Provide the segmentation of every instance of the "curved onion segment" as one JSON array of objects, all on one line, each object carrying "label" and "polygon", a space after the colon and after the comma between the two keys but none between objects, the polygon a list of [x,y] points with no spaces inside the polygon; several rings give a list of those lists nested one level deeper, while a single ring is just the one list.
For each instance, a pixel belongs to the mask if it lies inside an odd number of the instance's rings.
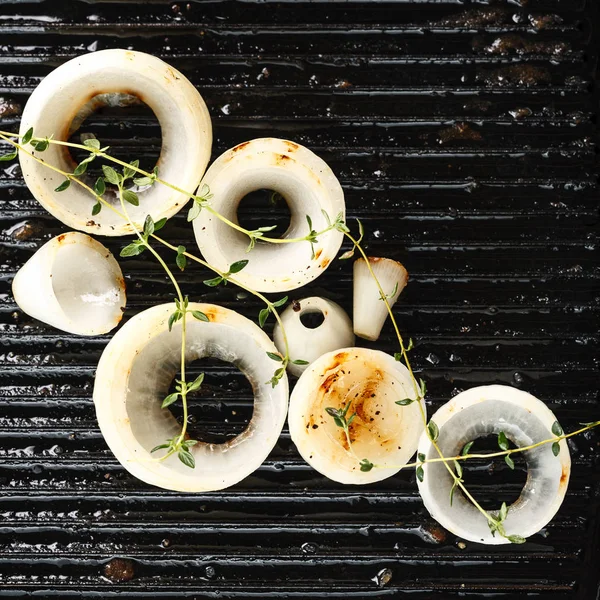
[{"label": "curved onion segment", "polygon": [[[477,452],[477,438],[491,435],[496,436],[502,431],[516,446],[528,446],[553,437],[552,428],[557,419],[544,403],[528,393],[507,386],[493,385],[473,388],[459,394],[439,409],[432,418],[439,430],[438,444],[445,457],[458,456],[466,444],[475,440],[471,453]],[[560,453],[555,457],[550,443],[522,453],[527,462],[528,477],[519,499],[509,507],[508,514],[503,524],[507,534],[527,537],[536,533],[552,519],[564,499],[570,474],[570,457],[567,444],[563,439],[559,443]],[[488,544],[505,544],[511,542],[498,534],[492,535],[485,517],[465,498],[460,490],[455,490],[452,506],[449,500],[453,480],[441,462],[424,464],[424,479],[417,484],[425,505],[432,517],[452,533],[466,540]],[[430,459],[439,457],[427,435],[423,434],[419,443],[419,452]],[[466,485],[468,489],[468,463],[463,463]]]},{"label": "curved onion segment", "polygon": [[[86,116],[101,105],[124,104],[143,102],[153,111],[161,127],[162,147],[157,167],[161,178],[170,182],[176,182],[180,189],[195,190],[211,157],[212,129],[209,115],[203,99],[188,79],[160,59],[140,52],[115,49],[95,52],[72,59],[50,73],[33,92],[24,109],[20,127],[21,136],[32,128],[36,138],[52,137],[65,142]],[[121,217],[105,207],[92,218],[92,207],[97,201],[89,192],[74,182],[63,192],[54,191],[64,181],[63,177],[20,151],[19,156],[25,181],[35,198],[55,217],[69,226],[90,233],[111,236],[133,234],[129,226]],[[142,230],[145,216],[149,213],[155,221],[175,214],[186,204],[188,197],[159,184],[144,188],[133,187],[140,197],[140,207],[128,206],[133,222]],[[76,165],[67,147],[51,144],[40,156],[46,162],[66,172],[73,172]],[[104,198],[118,203],[115,192],[107,191]],[[27,150],[37,156],[38,152],[28,145]],[[87,178],[87,184],[92,185],[95,179]]]},{"label": "curved onion segment", "polygon": [[[353,345],[355,340],[351,321],[343,308],[334,302],[320,297],[310,297],[293,303],[282,313],[281,317],[288,340],[291,362],[288,364],[288,371],[294,375],[299,376],[307,368],[306,364],[296,365],[292,361],[297,360],[306,361],[310,364],[324,353]],[[306,327],[301,320],[302,315],[320,313],[323,317],[323,322],[316,328]],[[281,327],[277,322],[274,331],[273,338],[278,349],[283,353],[285,349],[285,344]]]},{"label": "curved onion segment", "polygon": [[119,265],[107,248],[87,235],[76,232],[70,232],[54,238],[41,247],[16,274],[12,286],[15,301],[25,313],[60,330],[81,335],[98,335],[112,330],[121,320],[126,303],[125,283]]},{"label": "curved onion segment", "polygon": [[[274,138],[262,138],[245,142],[225,152],[211,165],[202,181],[202,186],[208,186],[212,195],[210,202],[214,209],[233,222],[238,223],[237,210],[241,199],[252,191],[263,188],[273,190],[281,194],[287,202],[291,215],[290,227],[281,238],[305,237],[310,231],[307,216],[311,219],[312,229],[317,232],[325,229],[328,225],[324,210],[333,222],[338,215],[345,216],[345,205],[343,191],[336,177],[325,162],[308,149],[293,142]],[[253,289],[264,292],[275,292],[295,289],[313,280],[323,272],[335,257],[342,243],[343,234],[335,229],[318,237],[314,247],[314,259],[309,242],[282,244],[261,243],[258,239],[252,253],[252,259],[244,270],[236,275],[236,279]],[[233,229],[204,209],[194,221],[194,229],[197,243],[206,260],[223,271],[227,271],[231,264],[245,258],[249,242],[248,236]]]},{"label": "curved onion segment", "polygon": [[[417,401],[405,407],[397,405],[395,401],[417,397],[407,369],[392,357],[382,352],[361,348],[347,348],[323,355],[308,367],[298,381],[291,396],[288,421],[291,437],[303,458],[315,469],[332,480],[347,484],[366,484],[385,479],[397,472],[415,452],[423,426]],[[356,413],[348,429],[354,454],[348,451],[348,444],[343,430],[325,410],[329,407],[342,409],[350,402],[347,418]],[[374,468],[368,472],[361,472],[359,462],[365,458],[379,466],[390,468]]]},{"label": "curved onion segment", "polygon": [[186,320],[186,364],[206,356],[234,363],[251,382],[254,392],[254,409],[252,419],[244,432],[222,444],[200,442],[189,449],[197,463],[193,469],[186,466],[174,455],[163,461],[156,460],[157,454],[151,455],[151,449],[180,433],[181,427],[169,410],[160,408],[170,385],[180,368],[181,336],[181,320],[168,331],[168,318],[176,309],[175,304],[163,304],[143,311],[126,323],[114,337],[103,352],[97,371],[94,390],[94,402],[101,431],[108,445],[119,461],[131,474],[148,483],[167,489],[188,492],[219,490],[235,484],[257,469],[275,446],[285,421],[288,398],[288,383],[285,375],[274,389],[269,383],[277,364],[265,353],[277,351],[267,335],[252,322],[234,311],[210,304],[190,303],[189,310],[204,312],[210,322],[202,322],[189,315]]},{"label": "curved onion segment", "polygon": [[[353,313],[354,331],[357,336],[369,340],[374,341],[378,339],[382,328],[388,316],[388,312],[385,303],[381,298],[381,294],[377,285],[370,273],[366,262],[362,257],[354,262],[353,278],[354,296],[354,306]],[[394,305],[408,281],[408,273],[401,263],[387,258],[368,257],[369,263],[383,290],[387,296],[390,307]]]}]

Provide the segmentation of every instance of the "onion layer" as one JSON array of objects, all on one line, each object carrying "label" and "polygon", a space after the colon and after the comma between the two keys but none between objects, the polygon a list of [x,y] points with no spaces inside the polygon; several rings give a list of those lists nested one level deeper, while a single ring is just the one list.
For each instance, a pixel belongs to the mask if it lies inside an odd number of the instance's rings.
[{"label": "onion layer", "polygon": [[[387,308],[374,279],[371,275],[366,262],[362,257],[354,262],[353,278],[354,296],[354,308],[353,313],[354,331],[357,336],[372,341],[376,341],[388,316]],[[408,273],[402,264],[394,260],[383,258],[368,257],[369,263],[383,290],[388,296],[390,307],[394,305],[408,281]]]},{"label": "onion layer", "polygon": [[89,336],[105,333],[116,327],[121,320],[126,301],[125,285],[121,269],[109,250],[89,236],[78,232],[71,232],[57,236],[42,246],[23,266],[15,276],[12,286],[15,301],[26,314],[66,332]]},{"label": "onion layer", "polygon": [[[32,127],[37,138],[52,137],[65,142],[72,131],[72,122],[76,127],[97,102],[103,102],[109,93],[136,97],[151,108],[161,126],[162,146],[158,166],[160,177],[178,185],[181,189],[193,191],[202,177],[210,156],[212,141],[212,129],[209,115],[203,99],[193,85],[179,72],[158,58],[139,52],[116,49],[95,52],[72,59],[50,73],[32,93],[23,112],[20,129],[22,135]],[[54,191],[65,178],[21,152],[19,156],[24,178],[33,195],[53,216],[69,226],[90,233],[111,236],[127,235],[134,232],[122,218],[105,208],[92,219],[91,213],[95,198],[80,186],[73,183],[65,191],[58,193]],[[148,213],[156,220],[174,215],[188,200],[187,196],[159,184],[140,192],[140,206],[127,209],[138,229],[142,229],[145,217]],[[72,172],[75,166],[67,147],[51,144],[42,156],[44,161],[67,172]]]},{"label": "onion layer", "polygon": [[175,304],[159,305],[144,311],[127,322],[106,347],[99,363],[94,386],[94,401],[100,428],[108,445],[119,461],[129,472],[143,481],[166,489],[190,492],[219,490],[234,485],[259,467],[276,444],[285,421],[288,397],[288,383],[285,374],[275,389],[267,382],[272,376],[277,364],[265,354],[276,350],[272,342],[258,326],[238,313],[215,305],[190,303],[189,310],[202,311],[209,319],[209,323],[187,318],[186,363],[207,356],[234,363],[251,382],[254,392],[254,412],[248,427],[243,433],[223,444],[198,443],[189,449],[195,458],[196,467],[192,469],[182,464],[175,455],[163,461],[152,459],[150,452],[152,448],[177,434],[181,427],[168,409],[161,409],[161,404],[174,377],[180,369],[181,331],[180,321],[168,332],[168,318],[175,310]]},{"label": "onion layer", "polygon": [[[237,211],[240,200],[251,191],[264,188],[279,192],[287,201],[291,216],[290,226],[282,238],[304,237],[310,232],[306,217],[310,216],[314,231],[323,231],[328,225],[322,210],[333,220],[340,214],[345,215],[345,205],[343,191],[336,177],[325,162],[308,149],[290,141],[273,138],[262,138],[245,142],[225,152],[211,165],[202,181],[202,185],[207,185],[213,195],[211,202],[212,207],[234,223],[238,224]],[[343,233],[334,230],[319,236],[314,246],[314,260],[309,242],[283,244],[257,243],[250,256],[249,265],[235,277],[245,285],[262,292],[275,292],[295,289],[310,282],[321,274],[335,257],[342,243]],[[226,272],[231,264],[247,257],[248,237],[225,224],[208,211],[202,211],[194,221],[194,229],[197,243],[206,260],[219,269]]]},{"label": "onion layer", "polygon": [[[282,313],[281,317],[288,340],[289,350],[291,360],[302,360],[311,363],[325,353],[342,348],[352,346],[355,340],[352,328],[352,323],[343,308],[334,302],[320,297],[310,297],[293,303]],[[301,320],[302,315],[320,313],[323,317],[323,322],[316,328],[306,327]],[[285,353],[285,344],[281,327],[277,322],[273,335],[275,344],[281,353]],[[297,365],[290,362],[287,371],[299,377],[308,365]]]},{"label": "onion layer", "polygon": [[[517,446],[528,446],[553,437],[552,427],[557,419],[542,401],[527,393],[507,386],[493,385],[473,388],[459,394],[437,411],[432,418],[439,429],[438,444],[445,457],[458,456],[467,443],[489,435],[497,436],[501,431]],[[570,457],[567,443],[563,440],[559,442],[560,454],[554,457],[550,443],[523,453],[528,469],[528,478],[518,500],[509,507],[508,515],[503,524],[508,534],[527,537],[536,533],[552,519],[564,499],[570,474]],[[500,544],[511,543],[505,538],[491,533],[486,519],[457,489],[451,506],[449,499],[453,480],[442,463],[424,464],[424,480],[418,483],[420,493],[431,516],[452,533],[464,539],[487,544]],[[438,454],[425,432],[419,443],[419,451],[428,459],[437,458]],[[463,468],[468,475],[468,463],[463,463]]]},{"label": "onion layer", "polygon": [[[303,458],[315,469],[332,480],[347,484],[367,484],[388,478],[399,470],[415,452],[423,426],[417,401],[405,407],[397,405],[396,401],[417,396],[407,369],[392,357],[382,352],[363,348],[347,348],[325,354],[311,364],[298,381],[291,396],[288,420],[291,437]],[[343,408],[350,402],[347,418],[356,413],[348,429],[354,455],[350,452],[344,432],[326,411],[329,406],[336,409]],[[365,458],[380,467],[364,473],[360,470],[359,461]]]}]

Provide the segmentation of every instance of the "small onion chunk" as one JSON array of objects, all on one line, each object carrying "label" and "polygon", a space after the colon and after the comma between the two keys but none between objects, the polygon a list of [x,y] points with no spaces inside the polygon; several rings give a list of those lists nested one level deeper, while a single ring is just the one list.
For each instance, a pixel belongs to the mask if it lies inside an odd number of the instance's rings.
[{"label": "small onion chunk", "polygon": [[[376,341],[388,316],[387,308],[375,281],[364,258],[360,258],[354,262],[354,308],[353,313],[354,331],[357,336],[371,341]],[[408,273],[401,263],[387,258],[368,257],[369,264],[387,297],[390,308],[394,305],[408,281]]]},{"label": "small onion chunk", "polygon": [[25,313],[60,330],[75,334],[91,336],[105,333],[116,327],[121,320],[126,303],[125,284],[120,266],[108,249],[88,235],[77,232],[69,232],[58,236],[44,244],[23,266],[16,275],[12,287],[15,301]]},{"label": "small onion chunk", "polygon": [[[355,340],[351,320],[341,306],[334,302],[320,297],[312,297],[293,302],[281,315],[283,326],[287,336],[291,361],[288,365],[288,372],[299,377],[306,368],[308,364],[293,364],[295,360],[305,361],[309,364],[327,352],[353,345]],[[316,328],[307,327],[301,322],[301,317],[308,314],[322,314],[323,322]],[[285,344],[281,326],[277,323],[274,330],[274,342],[281,353],[285,353]]]}]

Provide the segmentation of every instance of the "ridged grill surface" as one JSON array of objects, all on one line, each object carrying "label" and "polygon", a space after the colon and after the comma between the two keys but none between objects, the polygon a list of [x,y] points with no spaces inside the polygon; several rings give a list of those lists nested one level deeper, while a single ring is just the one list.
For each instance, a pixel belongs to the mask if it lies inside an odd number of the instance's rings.
[{"label": "ridged grill surface", "polygon": [[[349,216],[364,221],[369,252],[402,260],[411,280],[395,310],[403,331],[417,343],[412,359],[428,383],[431,412],[462,389],[487,382],[515,385],[547,401],[567,431],[598,417],[598,146],[596,75],[600,10],[595,0],[438,1],[273,3],[269,2],[24,2],[0,0],[0,126],[16,130],[21,109],[39,80],[64,61],[88,51],[122,46],[155,54],[177,67],[199,88],[212,114],[215,138],[212,158],[239,142],[262,136],[286,137],[310,147],[329,163],[344,186]],[[439,527],[425,512],[411,471],[366,488],[340,486],[316,474],[299,458],[286,429],[271,456],[252,477],[223,492],[193,495],[166,492],[138,482],[118,464],[99,433],[91,397],[96,364],[110,337],[82,338],[59,332],[20,313],[9,289],[15,272],[46,239],[66,230],[31,197],[17,167],[4,162],[0,172],[0,597],[269,598],[525,598],[591,600],[599,597],[600,437],[592,432],[570,442],[574,469],[565,502],[553,522],[522,546],[488,547],[462,542]],[[238,372],[213,363],[195,414],[207,433],[225,435],[240,431],[251,414],[251,398]],[[157,124],[134,112],[122,115],[122,136],[102,114],[89,120],[103,140],[129,159],[155,154],[161,139]],[[129,295],[125,319],[174,295],[157,264],[144,255],[122,261]],[[501,462],[480,464],[467,471],[470,490],[490,506],[516,498],[525,476],[522,463],[514,474]],[[190,266],[179,278],[193,300],[214,301],[255,318],[261,305],[232,287],[209,290],[201,284],[207,273]],[[322,294],[351,309],[351,267],[337,260],[320,279],[291,297]],[[195,250],[192,232],[182,212],[164,229],[166,238]],[[282,212],[257,199],[246,220],[259,227],[273,210],[282,222]],[[394,341],[389,323],[376,347],[393,353]],[[117,255],[122,240],[102,240]]]}]

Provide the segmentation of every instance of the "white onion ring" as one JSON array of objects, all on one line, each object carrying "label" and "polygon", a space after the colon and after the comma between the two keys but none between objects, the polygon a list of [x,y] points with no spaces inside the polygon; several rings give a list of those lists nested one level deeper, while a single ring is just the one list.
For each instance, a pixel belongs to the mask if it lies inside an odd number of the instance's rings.
[{"label": "white onion ring", "polygon": [[[316,470],[334,481],[346,484],[368,484],[388,478],[400,470],[415,452],[423,426],[417,401],[405,407],[396,405],[397,400],[417,397],[407,368],[389,355],[379,351],[362,348],[346,348],[323,355],[309,366],[299,379],[291,395],[288,420],[291,437],[303,458]],[[327,407],[342,408],[349,399],[353,399],[347,418],[355,411],[359,413],[350,426],[352,445],[357,457],[353,457],[347,450],[347,444],[343,430],[335,425],[332,417],[324,412]],[[358,462],[367,457],[373,464],[390,468],[374,468],[368,472],[361,472]]]},{"label": "white onion ring", "polygon": [[[225,152],[209,168],[202,181],[202,185],[207,185],[214,197],[209,201],[214,209],[237,224],[237,210],[240,200],[251,191],[264,188],[279,192],[287,200],[291,215],[290,226],[282,238],[305,237],[309,232],[306,216],[311,216],[314,231],[321,231],[327,227],[323,209],[333,221],[338,214],[346,214],[343,191],[336,177],[325,162],[308,149],[293,142],[274,138],[261,138],[245,142]],[[311,259],[311,248],[308,242],[284,244],[257,243],[249,257],[246,253],[249,241],[247,236],[231,228],[205,209],[194,221],[194,229],[197,243],[206,260],[222,271],[227,271],[231,264],[245,258],[250,258],[249,265],[235,277],[245,285],[262,292],[277,292],[295,289],[310,282],[321,274],[335,257],[342,243],[343,233],[333,230],[319,237],[315,247],[315,259]]]},{"label": "white onion ring", "polygon": [[[519,447],[527,446],[553,437],[551,430],[556,418],[544,403],[528,393],[507,386],[494,385],[475,387],[459,394],[439,409],[432,417],[439,429],[438,443],[445,457],[458,456],[465,444],[482,436],[497,435],[502,431]],[[528,478],[519,499],[511,505],[504,524],[507,534],[527,537],[538,532],[554,517],[564,499],[570,475],[570,456],[566,440],[561,440],[559,457],[554,457],[550,443],[522,453],[528,464]],[[466,540],[488,544],[505,544],[510,542],[497,534],[493,536],[483,515],[457,490],[451,507],[449,501],[452,479],[442,463],[429,463],[424,465],[424,481],[418,483],[420,493],[431,516],[452,533]],[[428,459],[439,457],[428,436],[424,432],[419,443],[419,451]],[[463,463],[464,470],[468,463]]]},{"label": "white onion ring", "polygon": [[[292,361],[300,359],[311,363],[325,353],[342,348],[353,346],[355,339],[352,327],[352,322],[342,307],[330,300],[319,297],[310,297],[291,303],[281,315],[282,322],[288,339],[290,362],[287,370],[294,375],[299,376],[305,371],[308,365],[295,365]],[[301,315],[321,312],[324,320],[317,328],[308,328],[301,322]],[[273,336],[275,344],[281,353],[285,353],[285,344],[281,326],[277,323],[274,330]],[[299,305],[299,309],[294,308]]]},{"label": "white onion ring", "polygon": [[189,309],[205,312],[210,323],[198,321],[189,316],[187,322],[186,362],[209,356],[234,363],[248,378],[254,390],[254,412],[248,427],[243,433],[223,444],[198,443],[190,449],[196,460],[196,467],[192,469],[182,464],[174,454],[161,463],[151,459],[150,449],[179,433],[180,426],[169,410],[161,409],[161,403],[173,378],[180,369],[181,334],[180,321],[168,332],[168,319],[175,309],[175,304],[163,304],[141,312],[125,324],[104,350],[97,369],[94,391],[94,399],[99,425],[106,442],[121,464],[136,477],[148,483],[167,489],[188,492],[219,490],[234,485],[259,467],[276,444],[285,421],[288,397],[288,383],[285,375],[274,389],[268,382],[278,364],[265,353],[277,351],[268,336],[252,322],[234,311],[208,304],[190,303]]},{"label": "white onion ring", "polygon": [[[97,96],[108,93],[125,94],[138,97],[152,109],[161,127],[162,145],[158,166],[160,178],[176,183],[181,189],[193,191],[202,177],[210,156],[212,140],[211,122],[205,103],[196,89],[183,75],[158,58],[139,52],[117,49],[95,52],[72,59],[50,73],[33,92],[24,108],[20,129],[22,135],[33,126],[35,137],[43,138],[52,134],[56,140],[66,141],[72,123],[82,108]],[[91,212],[95,199],[79,185],[73,184],[65,191],[58,193],[54,191],[65,178],[21,152],[19,156],[24,178],[34,197],[56,218],[71,227],[90,233],[113,236],[132,234],[132,229],[119,216],[105,208],[92,219]],[[145,217],[148,213],[156,220],[174,215],[189,200],[186,196],[156,183],[150,189],[140,192],[140,206],[127,208],[135,224],[141,229]],[[51,144],[41,156],[46,162],[67,172],[71,172],[75,165],[66,147]],[[31,153],[39,154],[30,147]]]},{"label": "white onion ring", "polygon": [[15,301],[25,313],[60,330],[81,335],[99,335],[112,330],[121,320],[126,303],[125,284],[121,269],[109,250],[89,236],[78,232],[70,232],[56,237],[44,244],[23,266],[15,276],[12,286]]}]

